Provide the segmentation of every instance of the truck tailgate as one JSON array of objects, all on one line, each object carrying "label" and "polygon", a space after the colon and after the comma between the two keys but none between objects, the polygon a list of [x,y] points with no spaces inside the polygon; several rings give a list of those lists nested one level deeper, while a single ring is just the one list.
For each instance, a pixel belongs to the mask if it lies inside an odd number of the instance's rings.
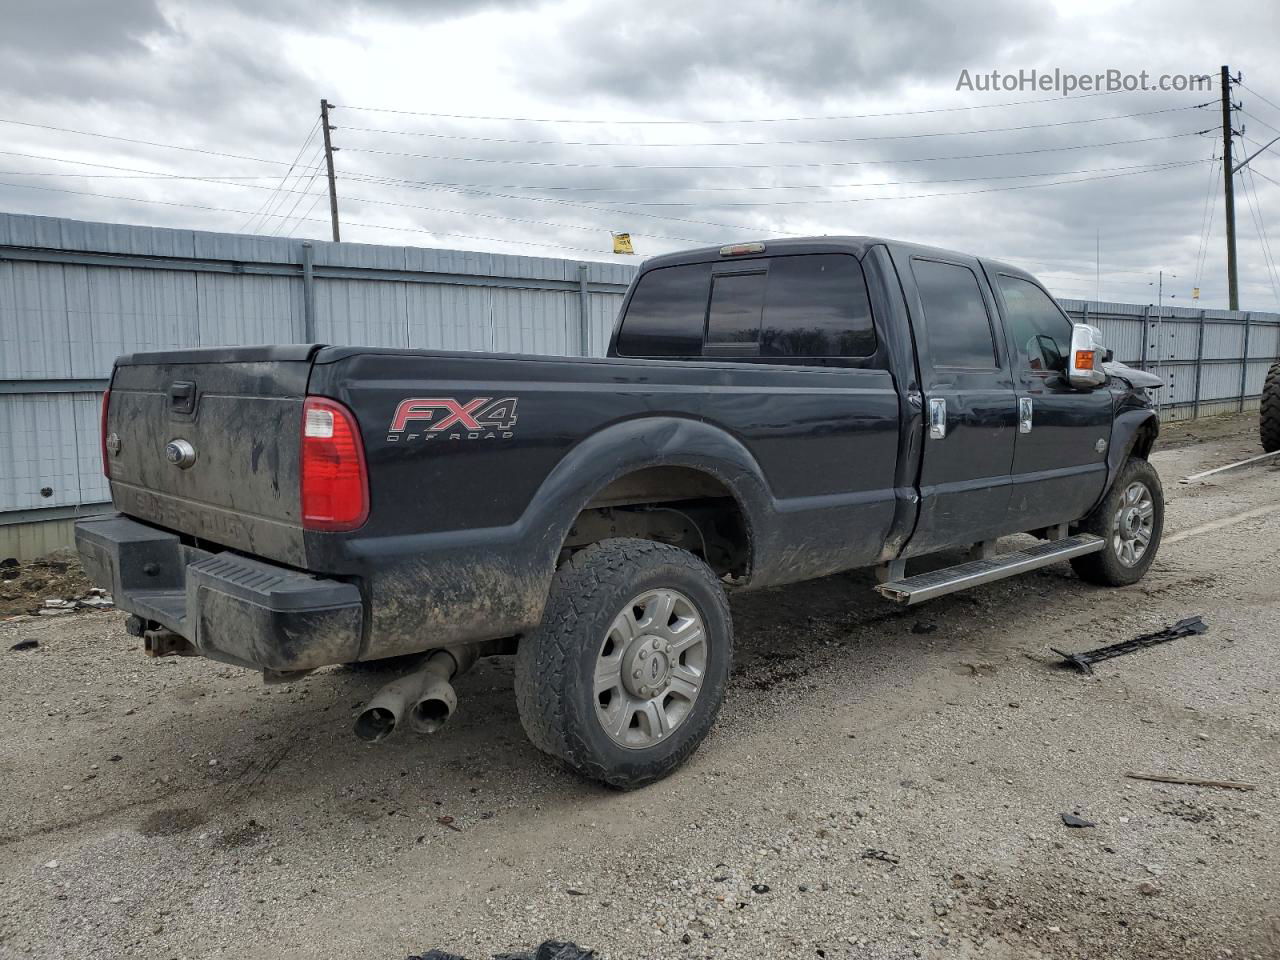
[{"label": "truck tailgate", "polygon": [[306,562],[300,514],[299,459],[302,410],[315,346],[299,346],[230,348],[137,354],[120,358],[114,372],[105,426],[110,485],[115,506],[123,513],[208,542],[299,566]]}]

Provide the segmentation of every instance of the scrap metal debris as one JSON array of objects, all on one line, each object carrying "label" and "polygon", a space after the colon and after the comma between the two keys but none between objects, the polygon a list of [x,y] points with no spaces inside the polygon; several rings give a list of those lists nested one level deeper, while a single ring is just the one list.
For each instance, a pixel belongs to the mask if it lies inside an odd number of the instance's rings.
[{"label": "scrap metal debris", "polygon": [[867,860],[875,860],[896,865],[900,863],[900,858],[887,851],[873,848],[868,848],[861,854],[861,858]]},{"label": "scrap metal debris", "polygon": [[1252,791],[1257,789],[1258,785],[1246,782],[1165,775],[1137,772],[1127,772],[1126,777],[1140,780],[1183,785],[1187,785],[1244,791]]},{"label": "scrap metal debris", "polygon": [[[582,948],[571,942],[546,940],[532,952],[523,952],[503,953],[494,955],[493,960],[592,960],[595,955],[593,950]],[[433,949],[419,955],[412,955],[406,960],[466,960],[465,957],[444,951]]]},{"label": "scrap metal debris", "polygon": [[1087,828],[1096,827],[1096,823],[1083,818],[1077,815],[1069,813],[1061,813],[1060,815],[1064,825],[1070,828]]},{"label": "scrap metal debris", "polygon": [[1156,632],[1141,635],[1129,640],[1079,653],[1067,653],[1056,648],[1049,648],[1063,659],[1066,665],[1075,666],[1086,674],[1093,675],[1093,664],[1186,636],[1206,633],[1208,628],[1200,616],[1179,620],[1172,626]]},{"label": "scrap metal debris", "polygon": [[1225,472],[1275,458],[1280,456],[1280,451],[1272,451],[1231,463],[1182,478],[1179,482],[1183,484],[1188,484]]}]

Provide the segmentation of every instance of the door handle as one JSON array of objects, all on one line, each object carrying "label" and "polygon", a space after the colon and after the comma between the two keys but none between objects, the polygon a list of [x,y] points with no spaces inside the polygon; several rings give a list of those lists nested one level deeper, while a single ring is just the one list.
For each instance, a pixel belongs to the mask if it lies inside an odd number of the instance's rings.
[{"label": "door handle", "polygon": [[1020,434],[1026,434],[1031,432],[1033,425],[1033,400],[1029,397],[1020,397],[1018,400],[1019,423],[1018,428]]},{"label": "door handle", "polygon": [[931,439],[939,440],[946,437],[947,429],[947,407],[945,398],[931,398],[928,403],[929,411],[929,435]]}]

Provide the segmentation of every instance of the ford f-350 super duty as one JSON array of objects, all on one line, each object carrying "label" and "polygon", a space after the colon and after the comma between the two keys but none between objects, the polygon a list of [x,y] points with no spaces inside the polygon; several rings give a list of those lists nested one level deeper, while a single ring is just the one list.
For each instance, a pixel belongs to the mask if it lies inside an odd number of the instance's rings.
[{"label": "ford f-350 super duty", "polygon": [[[76,538],[87,571],[112,594],[151,654],[194,653],[285,680],[326,665],[401,657],[406,669],[359,714],[355,732],[376,741],[400,726],[437,730],[457,704],[450,680],[482,655],[515,654],[517,709],[532,742],[584,774],[619,787],[638,786],[669,773],[697,748],[721,707],[733,650],[727,591],[778,585],[859,567],[877,567],[883,596],[908,604],[1066,559],[1087,582],[1122,587],[1144,576],[1160,544],[1164,507],[1159,476],[1147,460],[1158,431],[1152,375],[1111,362],[1094,327],[1072,323],[1032,275],[1001,262],[896,241],[852,237],[771,241],[681,252],[646,261],[627,293],[605,358],[558,358],[313,345],[186,350],[120,357],[102,406],[103,459],[116,513],[80,521]],[[958,565],[911,575],[912,560],[956,547],[972,551]],[[1040,542],[997,552],[997,538],[1031,532]]]}]

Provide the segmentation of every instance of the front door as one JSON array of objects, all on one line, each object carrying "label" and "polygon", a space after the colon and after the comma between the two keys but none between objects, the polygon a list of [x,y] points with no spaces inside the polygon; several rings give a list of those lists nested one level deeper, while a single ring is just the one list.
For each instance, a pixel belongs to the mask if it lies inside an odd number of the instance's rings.
[{"label": "front door", "polygon": [[1010,477],[1017,426],[1014,387],[995,303],[978,262],[967,258],[947,259],[912,255],[907,263],[897,263],[911,309],[913,330],[921,371],[926,432],[919,488],[921,501],[918,524],[902,556],[914,556],[949,546],[978,542],[1009,532]]},{"label": "front door", "polygon": [[1030,279],[991,264],[988,274],[1003,304],[1008,346],[1015,368],[1015,385],[1021,410],[1012,471],[1012,491],[1008,509],[1025,531],[1082,518],[1101,497],[1107,476],[1106,460],[1113,419],[1113,394],[1106,385],[1088,391],[1071,387],[1064,373],[1071,342],[1071,322],[1046,291]]}]

